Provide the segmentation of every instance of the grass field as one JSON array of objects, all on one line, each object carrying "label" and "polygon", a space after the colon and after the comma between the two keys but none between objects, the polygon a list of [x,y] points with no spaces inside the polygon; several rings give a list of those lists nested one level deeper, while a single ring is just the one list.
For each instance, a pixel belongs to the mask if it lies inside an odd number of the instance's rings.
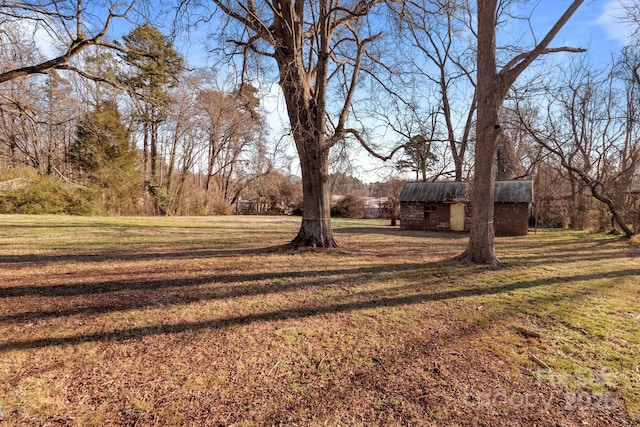
[{"label": "grass field", "polygon": [[334,220],[339,249],[297,251],[283,247],[297,232],[298,217],[111,218],[0,216],[0,426],[73,425],[243,426],[266,425],[341,426],[530,426],[639,425],[640,415],[640,246],[607,234],[542,230],[524,237],[498,237],[496,245],[501,268],[477,266],[451,261],[465,247],[467,235],[403,231],[374,220]]}]

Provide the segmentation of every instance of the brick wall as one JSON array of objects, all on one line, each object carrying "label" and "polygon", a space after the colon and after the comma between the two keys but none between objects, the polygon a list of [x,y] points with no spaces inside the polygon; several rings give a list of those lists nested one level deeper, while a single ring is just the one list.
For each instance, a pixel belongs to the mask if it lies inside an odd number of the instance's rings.
[{"label": "brick wall", "polygon": [[526,235],[528,231],[529,208],[527,203],[496,203],[494,211],[494,228],[496,234],[517,235]]},{"label": "brick wall", "polygon": [[[439,204],[419,202],[401,202],[400,217],[400,227],[403,229],[428,230],[450,230],[450,209],[448,204],[440,203]],[[425,209],[426,205],[435,206],[435,211],[425,217]]]},{"label": "brick wall", "polygon": [[400,213],[400,227],[403,229],[416,229],[420,230],[425,229],[424,218],[424,204],[417,202],[401,202]]}]

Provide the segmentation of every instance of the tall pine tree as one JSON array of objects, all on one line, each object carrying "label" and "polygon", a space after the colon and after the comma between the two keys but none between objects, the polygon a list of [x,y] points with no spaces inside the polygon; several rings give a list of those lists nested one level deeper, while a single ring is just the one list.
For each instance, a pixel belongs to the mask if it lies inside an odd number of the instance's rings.
[{"label": "tall pine tree", "polygon": [[147,24],[138,27],[123,38],[126,50],[122,57],[130,66],[127,74],[121,76],[121,80],[139,102],[138,107],[138,118],[143,128],[143,150],[144,154],[143,165],[146,186],[152,193],[156,207],[156,212],[163,214],[162,202],[157,196],[163,194],[162,185],[159,179],[158,134],[159,125],[166,120],[166,110],[171,101],[167,90],[177,85],[178,79],[184,68],[184,59],[175,49],[172,43],[154,27]]}]

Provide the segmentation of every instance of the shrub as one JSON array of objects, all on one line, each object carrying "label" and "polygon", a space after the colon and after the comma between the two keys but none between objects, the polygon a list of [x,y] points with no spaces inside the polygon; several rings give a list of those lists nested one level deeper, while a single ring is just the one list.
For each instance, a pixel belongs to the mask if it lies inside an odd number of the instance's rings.
[{"label": "shrub", "polygon": [[167,187],[159,185],[151,184],[149,188],[150,193],[153,197],[154,204],[157,213],[164,216],[168,214],[169,206],[169,197]]},{"label": "shrub", "polygon": [[233,215],[233,207],[225,200],[216,200],[210,204],[210,210],[213,215]]},{"label": "shrub", "polygon": [[95,192],[89,188],[79,187],[70,187],[63,181],[54,177],[36,177],[21,179],[18,185],[0,189],[0,213],[29,214],[61,214],[88,215],[97,214],[99,207],[99,200]]},{"label": "shrub", "polygon": [[338,202],[331,209],[331,217],[354,218],[361,218],[365,217],[365,210],[366,206],[365,201],[363,198],[351,194],[347,194],[338,200]]}]

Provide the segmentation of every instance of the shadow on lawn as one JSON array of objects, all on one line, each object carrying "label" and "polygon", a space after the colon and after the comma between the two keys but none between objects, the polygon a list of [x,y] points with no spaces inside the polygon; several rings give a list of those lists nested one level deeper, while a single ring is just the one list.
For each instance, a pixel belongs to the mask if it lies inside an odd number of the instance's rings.
[{"label": "shadow on lawn", "polygon": [[190,247],[186,247],[181,251],[175,251],[175,242],[173,242],[173,251],[164,252],[160,251],[146,252],[140,252],[138,249],[134,252],[128,252],[120,249],[111,251],[101,251],[94,253],[56,254],[5,255],[0,256],[0,264],[43,263],[72,262],[101,262],[124,261],[139,261],[153,259],[185,259],[205,257],[218,257],[252,255],[257,255],[291,251],[293,254],[296,250],[291,248],[288,244],[269,246],[271,247],[258,248],[222,249],[218,250],[209,248],[203,249]]},{"label": "shadow on lawn", "polygon": [[374,227],[368,226],[362,226],[358,227],[339,227],[333,230],[335,234],[364,234],[364,235],[379,234],[393,236],[402,236],[419,237],[440,239],[447,240],[451,240],[468,239],[469,235],[467,232],[460,232],[450,231],[444,232],[421,230],[404,230],[395,226],[378,226]]},{"label": "shadow on lawn", "polygon": [[[335,304],[314,306],[304,306],[267,312],[235,316],[199,322],[185,322],[173,324],[163,324],[123,329],[106,332],[80,334],[72,336],[35,339],[0,343],[0,353],[13,350],[36,349],[54,346],[73,345],[91,342],[116,341],[192,331],[221,329],[261,322],[296,319],[375,308],[400,306],[467,297],[493,295],[542,286],[578,281],[586,281],[607,278],[615,278],[640,275],[640,269],[630,269],[602,274],[577,275],[539,280],[523,281],[497,286],[470,288],[429,293],[420,293],[406,296],[370,298],[366,300]],[[114,307],[110,306],[86,307],[87,311],[96,310],[113,311]],[[189,303],[188,297],[178,295],[173,303]],[[200,300],[222,297],[214,295],[196,297]],[[283,292],[283,286],[276,286],[274,292]],[[295,284],[295,288],[309,286],[304,284]],[[319,286],[322,281],[317,281],[310,286]],[[237,295],[247,295],[237,290]],[[419,285],[413,284],[412,288],[417,289]],[[414,264],[407,268],[415,268]],[[359,268],[352,271],[361,271]]]},{"label": "shadow on lawn", "polygon": [[596,262],[630,257],[628,248],[620,245],[617,239],[599,241],[581,240],[572,240],[557,242],[527,242],[528,252],[525,254],[522,253],[522,243],[511,241],[503,241],[496,244],[499,251],[507,254],[507,259],[511,253],[520,254],[521,259],[517,263],[522,266],[532,266],[536,265],[570,263],[590,261]]},{"label": "shadow on lawn", "polygon": [[[387,277],[401,276],[423,286],[426,282],[442,276],[442,269],[447,263],[440,261],[429,263],[413,263],[389,264],[367,267],[333,270],[290,271],[247,274],[222,274],[185,278],[127,281],[117,280],[92,283],[78,283],[62,285],[28,286],[17,286],[0,289],[0,301],[23,297],[61,298],[70,297],[87,297],[85,301],[94,303],[80,306],[73,300],[68,303],[69,308],[63,307],[51,310],[36,310],[0,316],[1,322],[19,322],[79,315],[91,315],[167,306],[182,305],[200,302],[290,292],[312,288],[338,286],[342,289],[348,285],[365,283],[373,277]],[[462,277],[465,273],[461,271],[456,277]]]},{"label": "shadow on lawn", "polygon": [[219,274],[188,278],[129,281],[116,280],[91,283],[81,283],[39,286],[35,285],[15,286],[0,289],[0,299],[16,297],[34,296],[39,297],[60,297],[94,295],[125,291],[151,291],[166,288],[176,288],[193,287],[201,285],[229,284],[240,283],[230,291],[222,289],[214,294],[213,299],[255,295],[265,293],[285,291],[294,288],[328,284],[324,281],[310,282],[306,284],[295,283],[291,285],[280,285],[259,284],[255,286],[244,284],[248,282],[266,282],[288,279],[297,279],[327,277],[329,282],[335,282],[335,276],[346,276],[389,273],[399,273],[433,266],[442,265],[442,261],[429,264],[417,263],[388,264],[369,267],[335,270],[286,271],[278,272],[243,274]]}]

